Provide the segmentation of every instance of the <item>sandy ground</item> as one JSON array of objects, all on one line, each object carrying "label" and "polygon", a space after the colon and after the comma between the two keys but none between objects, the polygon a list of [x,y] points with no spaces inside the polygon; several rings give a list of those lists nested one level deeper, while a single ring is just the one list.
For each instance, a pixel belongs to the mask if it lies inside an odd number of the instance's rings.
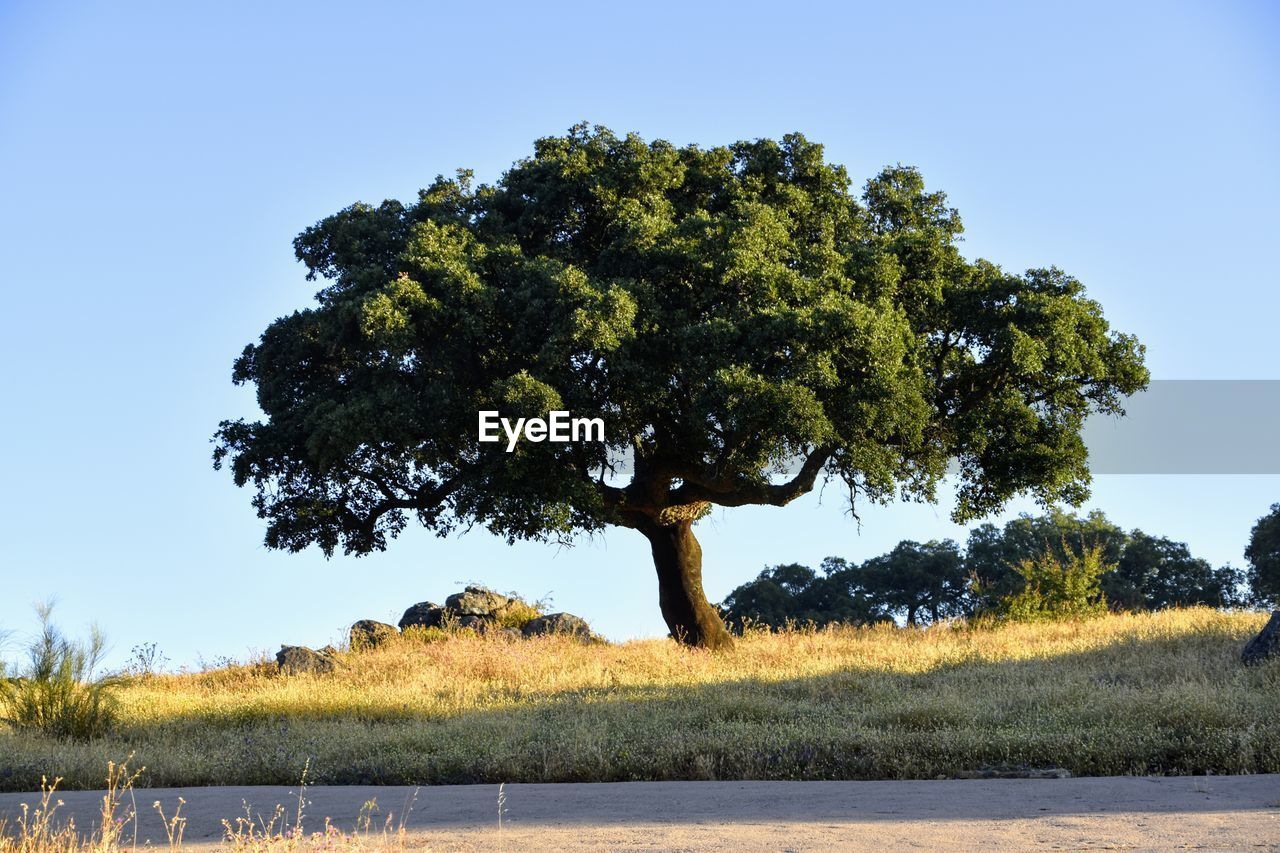
[{"label": "sandy ground", "polygon": [[[505,815],[498,829],[498,786],[386,787],[310,787],[305,793],[304,831],[321,830],[326,816],[344,831],[354,829],[362,804],[376,799],[375,833],[388,818],[397,827],[408,809],[405,822],[412,848],[442,850],[502,849],[725,850],[890,849],[1174,849],[1280,849],[1280,775],[1216,777],[1124,777],[1028,780],[1019,779],[843,782],[697,782],[570,784],[513,784],[505,787]],[[254,816],[269,817],[279,803],[292,820],[298,808],[298,789],[282,787],[138,789],[139,843],[166,846],[165,834],[151,804],[158,799],[169,813],[183,797],[187,844],[217,846],[223,835],[222,820],[244,815],[246,802]],[[94,823],[101,792],[65,792],[59,814],[73,815],[81,828]],[[37,803],[38,794],[2,794],[0,816],[16,817],[21,803]]]}]

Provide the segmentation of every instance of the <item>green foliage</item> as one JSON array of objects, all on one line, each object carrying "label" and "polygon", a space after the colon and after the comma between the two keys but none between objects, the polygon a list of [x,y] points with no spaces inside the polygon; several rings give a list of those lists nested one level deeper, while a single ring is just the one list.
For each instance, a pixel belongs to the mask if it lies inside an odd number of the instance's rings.
[{"label": "green foliage", "polygon": [[890,553],[858,565],[837,557],[827,557],[822,564],[822,576],[799,564],[779,565],[764,571],[753,581],[736,588],[721,605],[728,621],[740,630],[748,624],[778,629],[793,625],[868,625],[900,618],[910,626],[966,613],[967,580],[962,554],[955,542],[944,540],[924,544],[904,540]]},{"label": "green foliage", "polygon": [[6,671],[0,682],[0,720],[18,730],[33,731],[56,738],[81,740],[101,736],[112,727],[116,715],[116,699],[112,692],[117,679],[93,676],[105,650],[105,638],[94,626],[86,643],[67,639],[51,621],[51,604],[36,606],[42,631],[29,645],[27,665],[12,673]]},{"label": "green foliage", "polygon": [[1238,606],[1245,602],[1241,572],[1228,566],[1214,568],[1206,561],[1192,557],[1187,544],[1135,530],[1126,532],[1097,510],[1080,517],[1055,509],[1041,516],[1022,515],[1008,522],[1002,529],[986,523],[975,528],[968,538],[965,559],[966,572],[978,580],[974,603],[975,609],[990,609],[1021,590],[1025,582],[1016,567],[1047,552],[1064,562],[1080,557],[1091,544],[1101,549],[1104,562],[1116,568],[1104,576],[1101,584],[1111,608],[1129,610],[1146,610],[1177,606],[1204,605],[1214,607]]},{"label": "green foliage", "polygon": [[962,553],[956,543],[950,540],[932,541],[922,544],[907,540],[900,543],[889,553],[834,573],[833,577],[910,625],[938,621],[942,618],[964,614],[967,610],[968,578]]},{"label": "green foliage", "polygon": [[1101,548],[1107,563],[1118,563],[1126,542],[1126,533],[1098,510],[1079,517],[1055,508],[1040,516],[1022,515],[1009,521],[1001,528],[989,523],[978,526],[969,535],[966,548],[966,572],[976,580],[974,607],[979,610],[992,610],[998,603],[1022,590],[1025,581],[1017,569],[1021,564],[1051,553],[1063,562],[1079,555],[1089,544]]},{"label": "green foliage", "polygon": [[1106,598],[1101,585],[1102,577],[1116,567],[1106,562],[1102,545],[1093,544],[1064,558],[1053,552],[1045,552],[1037,557],[1024,560],[1015,568],[1025,583],[1020,591],[1000,601],[994,614],[1000,617],[1015,621],[1032,621],[1054,619],[1094,617],[1107,613]]},{"label": "green foliage", "polygon": [[857,563],[833,556],[823,561],[821,575],[801,565],[782,565],[763,571],[756,579],[733,590],[721,607],[736,626],[753,623],[778,628],[791,624],[867,624],[892,618],[911,624],[935,622],[941,618],[996,613],[1028,588],[1022,565],[1050,558],[1066,566],[1078,564],[1091,548],[1098,550],[1103,564],[1114,567],[1101,575],[1101,590],[1110,609],[1136,611],[1203,605],[1213,607],[1241,607],[1249,601],[1244,573],[1230,566],[1216,568],[1190,554],[1187,544],[1135,530],[1127,534],[1097,510],[1081,518],[1056,510],[1039,517],[1021,515],[1001,528],[985,523],[971,531],[966,551],[950,540],[921,544],[904,540],[889,553]]},{"label": "green foliage", "polygon": [[[956,519],[973,519],[1024,493],[1046,502],[1083,500],[1089,477],[1079,428],[1090,411],[1119,412],[1123,397],[1146,385],[1142,346],[1131,336],[1113,332],[1079,281],[1052,267],[1017,274],[959,254],[960,217],[911,167],[888,167],[855,193],[847,173],[801,134],[708,148],[675,145],[579,124],[562,137],[543,138],[493,185],[440,177],[412,203],[355,204],[303,231],[294,246],[310,277],[326,279],[315,305],[274,321],[235,363],[234,380],[255,385],[264,420],[223,422],[214,461],[229,462],[237,485],[253,485],[269,547],[364,553],[381,549],[412,520],[443,534],[473,522],[507,538],[562,539],[612,523],[636,527],[674,517],[694,518],[705,505],[783,504],[811,489],[818,474],[841,479],[856,496],[884,502],[899,496],[929,499],[952,461],[960,474]],[[543,416],[550,407],[606,421],[604,444],[522,443],[514,454],[476,440],[476,411],[496,408],[511,417]],[[627,488],[607,486],[599,473],[630,456],[635,474]],[[775,470],[798,457],[805,463],[787,484],[770,483]]]},{"label": "green foliage", "polygon": [[842,559],[829,558],[823,562],[824,575],[819,575],[806,566],[795,564],[780,565],[766,569],[754,580],[735,589],[721,605],[725,620],[739,632],[749,626],[757,626],[780,629],[793,625],[870,624],[887,620],[891,617],[886,609],[858,590],[850,588],[837,574],[848,566]]},{"label": "green foliage", "polygon": [[1244,606],[1248,598],[1245,592],[1246,578],[1242,572],[1230,566],[1214,567],[1205,560],[1191,556],[1188,545],[1162,537],[1154,537],[1135,529],[1126,536],[1115,571],[1103,577],[1103,589],[1112,608],[1133,610],[1202,605],[1214,607]]},{"label": "green foliage", "polygon": [[1272,505],[1268,514],[1258,520],[1252,530],[1245,556],[1249,564],[1249,578],[1255,603],[1265,606],[1280,606],[1280,503]]}]

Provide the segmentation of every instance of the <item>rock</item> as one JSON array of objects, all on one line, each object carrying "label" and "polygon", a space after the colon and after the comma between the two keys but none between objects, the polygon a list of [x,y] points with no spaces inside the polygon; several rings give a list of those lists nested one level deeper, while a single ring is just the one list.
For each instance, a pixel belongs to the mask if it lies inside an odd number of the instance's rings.
[{"label": "rock", "polygon": [[486,617],[468,614],[457,616],[452,625],[459,630],[472,630],[482,634],[487,632],[494,623]]},{"label": "rock", "polygon": [[522,640],[523,636],[522,631],[517,628],[510,627],[498,629],[494,632],[497,636],[510,641]]},{"label": "rock", "polygon": [[350,633],[350,647],[354,650],[374,647],[387,640],[398,636],[398,630],[391,625],[373,620],[359,620],[351,626]]},{"label": "rock", "polygon": [[567,613],[555,613],[534,618],[523,627],[522,636],[529,637],[550,634],[563,634],[578,637],[584,639],[591,639],[593,635],[586,621],[577,616]]},{"label": "rock", "polygon": [[402,631],[411,627],[420,627],[425,628],[440,627],[443,621],[445,612],[441,606],[429,601],[425,601],[413,605],[405,611],[399,623],[399,627]]},{"label": "rock", "polygon": [[460,616],[474,616],[495,618],[502,613],[513,603],[512,599],[483,587],[467,586],[463,592],[449,596],[445,603],[445,610]]},{"label": "rock", "polygon": [[302,646],[282,646],[276,657],[279,671],[286,675],[295,675],[307,673],[318,674],[332,672],[335,668],[334,660],[330,656]]},{"label": "rock", "polygon": [[1246,665],[1254,665],[1269,660],[1280,659],[1280,609],[1273,612],[1269,621],[1263,628],[1260,633],[1246,644],[1241,655],[1242,662]]}]

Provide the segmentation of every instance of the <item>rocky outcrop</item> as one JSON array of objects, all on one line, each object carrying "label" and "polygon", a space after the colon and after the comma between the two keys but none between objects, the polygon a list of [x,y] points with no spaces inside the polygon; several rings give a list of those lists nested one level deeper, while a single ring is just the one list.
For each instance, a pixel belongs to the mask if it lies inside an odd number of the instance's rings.
[{"label": "rocky outcrop", "polygon": [[365,619],[355,622],[350,629],[350,647],[354,650],[374,647],[390,639],[396,638],[400,634],[395,627],[378,621]]},{"label": "rocky outcrop", "polygon": [[[521,627],[522,620],[536,611],[519,599],[507,596],[478,585],[469,585],[461,592],[448,596],[443,606],[430,601],[422,601],[407,608],[398,623],[399,631],[435,628],[479,633],[513,642],[534,636],[561,635],[587,640],[597,639],[584,619],[569,613],[555,613],[536,616]],[[336,658],[324,650],[317,652],[301,647],[285,647],[279,656],[281,672],[324,672],[332,669]],[[397,628],[379,621],[365,619],[354,623],[350,630],[350,648],[357,651],[377,646],[398,635]]]},{"label": "rocky outcrop", "polygon": [[282,646],[276,657],[279,672],[286,675],[317,674],[332,672],[336,665],[332,656],[301,646]]},{"label": "rocky outcrop", "polygon": [[517,601],[485,587],[469,585],[462,592],[449,596],[443,607],[427,600],[407,608],[398,625],[402,631],[414,627],[428,628],[447,627],[484,633],[496,630],[501,619]]},{"label": "rocky outcrop", "polygon": [[444,608],[430,601],[425,601],[410,606],[404,613],[399,622],[399,627],[402,631],[411,627],[429,628],[440,627],[443,623],[445,615]]},{"label": "rocky outcrop", "polygon": [[562,612],[537,617],[526,624],[522,630],[522,636],[529,637],[550,634],[557,634],[573,636],[583,639],[592,639],[593,635],[586,621],[572,614]]},{"label": "rocky outcrop", "polygon": [[1255,665],[1270,660],[1280,660],[1280,609],[1273,612],[1269,621],[1263,628],[1260,633],[1246,644],[1241,655],[1242,662],[1246,665]]},{"label": "rocky outcrop", "polygon": [[483,587],[468,585],[463,592],[449,596],[445,603],[445,611],[459,616],[474,616],[496,620],[514,603],[513,599]]}]

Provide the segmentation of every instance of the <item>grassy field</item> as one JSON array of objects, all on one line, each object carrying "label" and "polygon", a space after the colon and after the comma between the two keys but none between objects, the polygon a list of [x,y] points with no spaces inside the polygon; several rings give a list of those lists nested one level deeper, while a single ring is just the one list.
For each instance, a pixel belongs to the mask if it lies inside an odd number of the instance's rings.
[{"label": "grassy field", "polygon": [[1263,615],[1194,609],[1070,622],[978,628],[943,626],[922,630],[885,627],[747,635],[730,653],[709,654],[660,640],[588,645],[555,636],[522,641],[427,631],[373,650],[342,653],[339,673],[283,678],[266,662],[199,673],[136,679],[120,689],[121,719],[113,735],[89,742],[64,742],[0,731],[0,790],[35,790],[43,775],[64,777],[63,788],[99,788],[109,759],[147,767],[138,785],[293,784],[304,771],[315,784],[714,779],[934,778],[994,767],[1062,767],[1077,775],[1280,772],[1280,664],[1246,668],[1237,663],[1240,646],[1265,622]]}]

